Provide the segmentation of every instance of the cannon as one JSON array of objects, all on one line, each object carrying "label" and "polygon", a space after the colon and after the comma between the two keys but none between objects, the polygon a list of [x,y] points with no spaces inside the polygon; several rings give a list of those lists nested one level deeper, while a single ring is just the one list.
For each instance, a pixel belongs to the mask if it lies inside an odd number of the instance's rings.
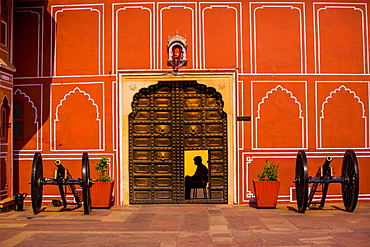
[{"label": "cannon", "polygon": [[[353,212],[357,205],[359,190],[359,171],[357,159],[354,150],[347,150],[344,155],[342,165],[341,176],[334,176],[334,172],[330,164],[332,160],[331,156],[326,157],[324,164],[318,169],[315,177],[308,176],[308,166],[305,151],[301,150],[297,152],[295,177],[294,181],[296,188],[297,211],[303,214],[310,205],[320,204],[319,209],[324,207],[328,189],[330,183],[340,183],[342,188],[343,203],[347,212]],[[321,202],[312,201],[316,192],[322,192]],[[312,184],[311,188],[309,193],[309,184]],[[321,190],[317,190],[320,185]]]},{"label": "cannon", "polygon": [[82,178],[73,178],[67,169],[65,169],[60,160],[56,160],[54,164],[58,167],[57,168],[54,173],[54,178],[43,178],[43,169],[42,158],[41,153],[37,152],[34,155],[32,167],[31,184],[31,188],[32,206],[34,214],[38,214],[41,210],[42,203],[43,185],[57,185],[61,196],[64,208],[68,205],[65,197],[68,185],[76,201],[77,207],[81,207],[81,202],[76,190],[75,186],[78,185],[82,187],[84,214],[89,214],[91,210],[90,188],[92,185],[92,181],[90,177],[90,171],[88,153],[84,152],[82,156]]}]

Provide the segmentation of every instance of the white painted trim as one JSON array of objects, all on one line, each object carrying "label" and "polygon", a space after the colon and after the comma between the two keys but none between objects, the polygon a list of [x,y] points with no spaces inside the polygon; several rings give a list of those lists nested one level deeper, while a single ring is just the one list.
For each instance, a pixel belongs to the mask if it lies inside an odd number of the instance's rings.
[{"label": "white painted trim", "polygon": [[[364,74],[370,74],[369,63],[369,52],[368,29],[368,24],[367,3],[340,3],[330,2],[332,3],[326,2],[317,2],[313,4],[314,11],[313,9],[314,36],[314,41],[315,69],[315,73],[322,74],[329,74],[331,73],[321,73],[321,55],[320,50],[321,52],[320,39],[320,23],[319,16],[320,18],[319,11],[332,8],[341,9],[351,9],[356,10],[361,12],[362,20],[361,26],[362,32],[363,67]],[[319,5],[325,6],[319,8]]]},{"label": "white painted trim", "polygon": [[[51,104],[50,111],[50,116],[54,118],[50,122],[50,143],[51,151],[73,151],[71,150],[78,151],[101,151],[105,150],[105,117],[104,119],[105,113],[105,95],[104,82],[82,82],[80,83],[68,83],[69,86],[77,85],[73,90],[64,95],[63,99],[60,100],[54,111],[53,107],[53,87],[58,86],[65,85],[62,83],[54,83],[50,85],[50,100]],[[76,92],[76,90],[88,97],[89,101],[91,100],[92,104],[96,107],[96,120],[98,123],[99,128],[98,139],[99,139],[98,148],[90,149],[74,149],[70,150],[70,149],[65,150],[61,149],[57,149],[56,144],[56,124],[58,121],[58,109],[63,103],[69,95]],[[95,101],[90,94],[85,91],[80,89],[79,86],[87,85],[92,85],[94,84],[100,84],[102,88],[101,92],[102,98],[102,113],[99,112],[99,105],[95,103]]]},{"label": "white painted trim", "polygon": [[[235,64],[236,68],[243,72],[243,68],[240,68],[240,65],[243,65],[243,55],[241,47],[243,46],[242,41],[242,6],[241,2],[199,2],[200,20],[200,33],[201,35],[199,40],[201,48],[200,51],[201,56],[200,57],[200,69],[207,69],[206,62],[205,27],[204,25],[205,21],[205,11],[210,10],[214,8],[225,8],[235,10],[235,60],[236,58]],[[236,7],[232,5],[238,5]]]},{"label": "white painted trim", "polygon": [[150,64],[149,69],[154,69],[153,62],[154,58],[153,47],[153,20],[154,16],[153,11],[154,7],[154,3],[151,3],[151,8],[147,7],[148,3],[113,3],[112,6],[112,13],[114,13],[112,16],[112,48],[113,46],[112,53],[112,70],[111,68],[112,73],[117,73],[118,65],[119,61],[118,40],[119,25],[118,24],[118,15],[120,11],[124,11],[128,9],[138,9],[145,10],[149,11],[149,25],[150,29],[149,40]]},{"label": "white painted trim", "polygon": [[104,43],[104,4],[76,4],[72,5],[55,5],[51,6],[51,42],[50,61],[52,61],[50,64],[50,73],[53,77],[57,75],[57,64],[56,60],[57,56],[56,45],[57,41],[56,39],[57,31],[58,13],[61,13],[65,11],[76,11],[87,10],[94,11],[98,13],[98,48],[97,46],[98,52],[98,65],[97,72],[98,70],[98,75],[102,75],[104,72],[104,66],[105,62],[104,57],[104,48],[105,50]]},{"label": "white painted trim", "polygon": [[44,57],[44,7],[42,6],[36,6],[34,7],[22,7],[16,8],[14,9],[14,13],[25,13],[36,14],[37,16],[38,21],[37,30],[38,28],[37,35],[37,58],[36,73],[36,77],[40,77],[43,76],[43,72],[44,64],[43,65]]},{"label": "white painted trim", "polygon": [[[256,11],[260,9],[267,8],[289,8],[293,10],[298,10],[299,14],[299,18],[300,34],[299,32],[300,40],[300,74],[305,74],[307,73],[306,36],[306,22],[305,7],[305,3],[301,2],[249,2],[250,10],[250,56],[251,74],[259,74],[257,68],[257,47],[256,40],[257,42],[256,33]],[[278,73],[281,74],[290,74],[288,73]]]},{"label": "white painted trim", "polygon": [[[369,98],[362,100],[357,96],[355,92],[349,89],[345,86],[343,84],[360,83],[364,83],[368,85],[367,86],[368,91],[367,95],[369,95],[370,81],[315,81],[315,97],[316,105],[315,103],[316,119],[316,148],[319,150],[342,150],[345,148],[327,147],[323,147],[322,142],[323,137],[322,136],[322,119],[324,118],[323,107],[327,103],[328,99],[332,98],[333,94],[337,93],[340,89],[344,89],[354,95],[354,98],[357,99],[359,104],[361,104],[363,112],[362,117],[364,120],[364,134],[365,132],[364,139],[365,137],[364,143],[365,143],[364,147],[346,147],[346,149],[353,149],[360,150],[362,149],[367,150],[369,147],[369,138],[370,138],[368,117],[366,115],[366,110],[368,116],[370,110],[365,108],[364,102],[368,102]],[[318,94],[318,85],[325,83],[338,83],[342,84],[342,85],[337,88],[330,93],[326,98],[326,100],[322,103],[319,109]]]},{"label": "white painted trim", "polygon": [[[179,4],[181,3],[170,3],[172,4],[165,6],[161,7],[159,6],[165,3],[160,2],[162,3],[157,3],[157,10],[160,14],[157,13],[158,33],[158,40],[159,40],[157,49],[158,51],[158,68],[161,69],[164,67],[162,66],[163,60],[163,42],[164,42],[162,38],[163,36],[163,25],[162,21],[163,17],[163,11],[165,10],[169,10],[172,8],[182,8],[186,10],[190,10],[192,18],[191,16],[192,24],[191,22],[192,33],[191,38],[192,42],[191,44],[193,49],[192,50],[192,69],[196,68],[195,66],[196,60],[195,56],[197,48],[197,41],[195,37],[196,31],[197,11],[197,7],[195,3],[190,3],[192,2],[187,3],[187,5],[193,4],[195,6],[190,7],[186,6],[185,3]],[[177,33],[173,33],[168,35],[172,36],[170,35],[174,36]],[[187,34],[178,34],[182,36]],[[178,30],[173,30],[176,31]]]},{"label": "white painted trim", "polygon": [[[307,86],[307,81],[268,81],[262,80],[264,81],[251,81],[251,144],[252,150],[280,150],[285,151],[289,150],[306,149],[308,148],[308,109]],[[302,146],[300,147],[296,147],[264,148],[258,147],[258,139],[257,135],[258,131],[257,130],[258,128],[257,124],[259,117],[259,109],[261,104],[264,103],[264,99],[269,97],[267,96],[280,87],[290,95],[294,99],[296,104],[298,104],[300,112],[301,112],[299,117],[302,122],[302,127],[301,131],[302,139],[301,138]],[[254,93],[254,86],[264,82],[271,83],[279,83],[279,85],[268,92],[267,91],[266,95],[260,100],[255,113],[254,106],[255,101],[253,93]],[[297,98],[289,91],[281,86],[280,84],[284,84],[288,83],[299,83],[304,84],[305,94],[305,98],[303,103],[299,102]],[[303,114],[303,109],[305,109]]]},{"label": "white painted trim", "polygon": [[[35,84],[31,85],[25,84],[21,84],[23,85],[18,85],[14,86],[15,91],[13,92],[14,96],[17,92],[29,101],[27,102],[30,103],[35,112],[34,117],[34,124],[36,124],[36,131],[35,129],[36,137],[36,149],[32,150],[28,150],[24,149],[20,150],[14,150],[15,152],[24,151],[36,152],[37,151],[42,151],[42,143],[43,123],[42,125],[43,117],[42,111],[43,109],[43,85],[41,84]],[[28,88],[31,86],[36,86],[40,87],[40,105],[41,109],[37,110],[39,109],[36,107],[34,102],[32,101],[30,96],[25,93],[20,89],[19,88],[21,87]],[[24,126],[25,130],[26,126]],[[24,119],[23,122],[24,124]]]},{"label": "white painted trim", "polygon": [[[248,203],[249,201],[254,199],[253,188],[250,188],[248,182],[249,178],[249,174],[250,164],[256,159],[260,159],[264,160],[269,159],[293,159],[295,160],[297,156],[292,154],[285,153],[276,153],[276,155],[270,154],[255,153],[255,155],[245,152],[241,154],[243,158],[242,168],[242,180],[240,186],[242,191],[241,198],[241,203]],[[311,152],[306,152],[307,159],[319,159],[323,160],[327,157],[327,153],[319,153],[320,155],[311,156]],[[331,194],[327,196],[327,202],[331,202],[335,201],[342,200],[342,195],[336,194]],[[292,202],[290,194],[288,195],[279,195],[279,198],[286,198],[288,199],[277,200],[280,202]],[[332,159],[337,159],[342,160],[344,156],[345,150],[338,155],[331,155]],[[359,200],[370,200],[370,194],[359,194]],[[359,154],[356,150],[356,158],[370,158],[370,156],[368,152],[364,155]],[[310,172],[317,172],[315,171],[309,171]],[[332,154],[333,152],[329,153]]]}]

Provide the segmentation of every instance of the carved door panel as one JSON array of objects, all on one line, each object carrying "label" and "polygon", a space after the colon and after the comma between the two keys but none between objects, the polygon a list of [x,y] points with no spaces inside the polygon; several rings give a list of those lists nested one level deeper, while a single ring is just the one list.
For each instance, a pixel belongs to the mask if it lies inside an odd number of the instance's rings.
[{"label": "carved door panel", "polygon": [[[214,89],[192,82],[159,82],[158,84],[142,89],[134,97],[132,104],[133,110],[129,117],[130,147],[130,203],[227,203],[227,136],[226,115],[223,111],[223,102],[220,94]],[[189,150],[204,150],[208,150],[209,156],[208,164],[210,181],[208,186],[209,198],[201,200],[184,200],[184,151]]]}]

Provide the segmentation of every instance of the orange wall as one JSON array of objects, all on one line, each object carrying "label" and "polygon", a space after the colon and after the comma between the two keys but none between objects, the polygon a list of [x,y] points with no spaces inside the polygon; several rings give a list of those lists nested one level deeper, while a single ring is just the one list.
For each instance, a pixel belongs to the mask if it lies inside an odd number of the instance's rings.
[{"label": "orange wall", "polygon": [[[330,155],[334,157],[332,164],[340,175],[341,160],[346,149],[354,149],[357,153],[360,165],[360,199],[369,200],[370,183],[366,176],[370,169],[366,164],[370,161],[369,140],[369,16],[369,5],[355,1],[316,2],[312,1],[278,3],[274,1],[252,2],[245,1],[235,2],[124,2],[106,1],[102,3],[93,3],[85,0],[78,2],[56,0],[48,2],[17,2],[15,10],[14,59],[17,68],[13,99],[25,102],[25,121],[29,124],[24,140],[15,141],[15,165],[18,169],[15,176],[20,192],[29,192],[30,161],[35,151],[41,151],[51,166],[54,159],[64,159],[66,165],[69,161],[75,174],[80,172],[79,160],[83,149],[90,153],[91,164],[103,155],[112,158],[111,174],[118,182],[121,171],[119,151],[124,143],[119,143],[120,128],[118,100],[119,96],[118,71],[129,71],[137,73],[151,71],[172,72],[167,65],[167,37],[177,34],[187,37],[187,73],[225,69],[234,69],[238,72],[235,83],[236,95],[236,116],[251,116],[251,121],[236,121],[236,153],[235,176],[236,190],[235,203],[246,203],[253,198],[252,181],[266,160],[280,164],[280,178],[282,182],[279,201],[290,202],[293,184],[296,152],[301,148],[307,151],[310,177],[314,175],[326,156]],[[331,201],[341,200],[340,186],[334,184],[329,190]],[[117,203],[121,200],[119,186],[115,187]],[[130,104],[132,99],[124,99],[125,103]]]}]

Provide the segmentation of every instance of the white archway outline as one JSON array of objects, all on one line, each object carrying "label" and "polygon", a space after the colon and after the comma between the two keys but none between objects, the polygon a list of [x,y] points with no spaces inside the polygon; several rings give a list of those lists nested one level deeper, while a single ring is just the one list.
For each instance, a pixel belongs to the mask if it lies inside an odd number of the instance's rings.
[{"label": "white archway outline", "polygon": [[[36,124],[36,150],[40,150],[39,143],[39,125],[40,127],[39,121],[38,110],[34,103],[28,95],[21,90],[20,89],[16,89],[13,94],[15,95],[18,94],[22,96],[27,99],[27,102],[31,104],[31,106],[34,110],[34,118],[33,123]],[[23,121],[24,123],[24,120]]]},{"label": "white archway outline", "polygon": [[367,124],[367,118],[365,112],[365,108],[364,104],[355,92],[343,85],[342,85],[329,93],[329,95],[321,105],[321,113],[319,123],[319,130],[320,136],[319,147],[317,148],[324,148],[322,145],[322,121],[325,117],[324,115],[325,105],[328,104],[330,99],[332,99],[335,94],[342,90],[346,91],[353,95],[353,96],[361,106],[362,108],[362,117],[364,120],[364,128],[365,132],[364,139],[365,147],[363,148],[368,148],[368,143],[367,139],[368,133]]},{"label": "white archway outline", "polygon": [[102,136],[101,131],[102,133],[101,124],[101,120],[99,117],[100,113],[99,112],[99,108],[97,104],[95,102],[91,95],[82,90],[78,87],[75,87],[74,90],[71,91],[64,95],[63,99],[61,100],[60,101],[56,108],[55,114],[54,125],[54,131],[53,129],[54,135],[53,139],[54,137],[53,146],[55,151],[56,149],[56,125],[59,120],[59,115],[58,117],[59,111],[59,106],[60,108],[67,99],[69,95],[70,96],[73,94],[78,93],[76,92],[83,94],[83,96],[87,96],[88,99],[95,108],[96,110],[96,117],[95,119],[98,123],[98,127],[99,131],[98,136],[99,134],[99,150],[103,149],[102,148]]},{"label": "white archway outline", "polygon": [[[282,86],[280,85],[279,85],[267,92],[266,94],[258,104],[257,109],[257,115],[255,118],[255,140],[254,144],[256,149],[265,149],[263,148],[258,148],[258,121],[260,118],[260,111],[261,105],[265,103],[265,100],[269,98],[269,97],[273,92],[277,92],[279,89],[289,95],[291,99],[294,99],[294,103],[298,105],[299,113],[299,117],[301,120],[301,132],[302,136],[301,143],[301,147],[288,147],[282,149],[289,149],[305,148],[304,141],[305,143],[304,132],[304,118],[301,104],[298,100],[293,94],[293,93]],[[283,148],[267,148],[270,149],[281,149]]]},{"label": "white archway outline", "polygon": [[20,95],[24,95],[22,96],[27,99],[28,103],[31,103],[32,108],[35,110],[35,114],[34,123],[38,125],[39,124],[38,119],[38,112],[37,108],[34,103],[26,93],[22,92],[22,90],[18,89],[16,89],[14,93],[15,96],[18,92]]}]

